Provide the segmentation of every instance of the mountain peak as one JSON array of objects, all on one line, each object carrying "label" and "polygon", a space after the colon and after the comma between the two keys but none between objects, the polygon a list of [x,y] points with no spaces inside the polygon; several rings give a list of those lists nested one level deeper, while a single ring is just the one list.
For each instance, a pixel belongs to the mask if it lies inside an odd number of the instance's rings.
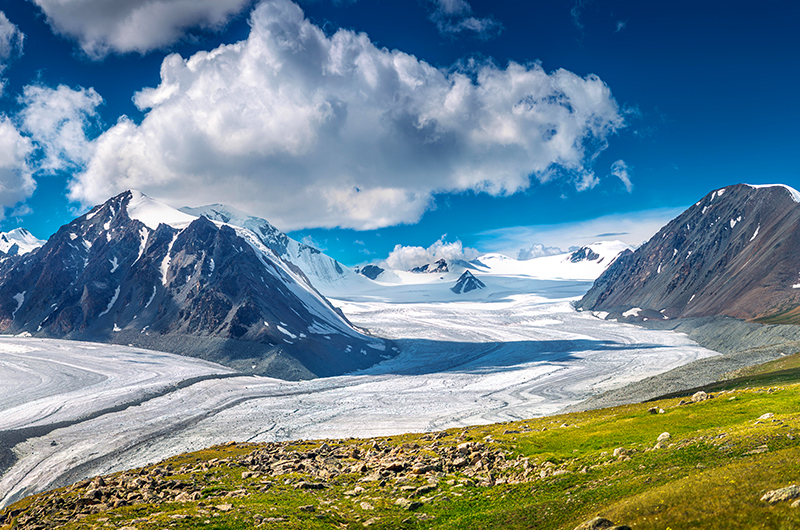
[{"label": "mountain peak", "polygon": [[712,191],[673,220],[633,253],[621,255],[597,280],[577,306],[630,318],[628,309],[638,308],[637,316],[678,318],[723,315],[744,319],[783,318],[788,324],[800,321],[800,257],[796,250],[800,244],[800,193],[785,185],[757,186],[738,184]]}]

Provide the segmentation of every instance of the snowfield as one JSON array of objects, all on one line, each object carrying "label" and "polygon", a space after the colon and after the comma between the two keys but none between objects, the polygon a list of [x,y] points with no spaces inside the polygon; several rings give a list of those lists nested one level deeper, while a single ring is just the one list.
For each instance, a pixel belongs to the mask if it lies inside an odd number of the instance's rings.
[{"label": "snowfield", "polygon": [[477,274],[488,288],[459,297],[450,291],[450,279],[429,274],[416,283],[376,286],[332,299],[355,324],[396,342],[397,348],[386,361],[360,372],[344,376],[298,382],[232,374],[229,369],[200,360],[125,347],[29,338],[0,337],[0,446],[0,471],[0,507],[30,494],[92,476],[143,465],[183,452],[229,441],[268,441],[396,434],[533,417],[553,413],[590,396],[716,353],[699,347],[683,335],[610,322],[574,310],[569,302],[587,291],[591,281],[541,280],[507,269],[504,274]]}]

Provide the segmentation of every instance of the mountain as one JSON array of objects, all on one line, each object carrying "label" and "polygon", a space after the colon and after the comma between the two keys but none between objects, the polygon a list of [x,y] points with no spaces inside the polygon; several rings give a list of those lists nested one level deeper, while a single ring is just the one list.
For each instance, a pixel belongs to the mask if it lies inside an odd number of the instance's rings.
[{"label": "mountain", "polygon": [[264,233],[180,212],[136,192],[128,190],[60,228],[39,250],[4,261],[0,283],[0,331],[7,333],[28,332],[36,336],[121,343],[204,358],[244,371],[292,379],[334,375],[365,367],[387,358],[386,343],[359,331],[315,289],[301,271],[285,261],[263,243]]},{"label": "mountain", "polygon": [[355,272],[360,274],[372,280],[376,280],[379,276],[385,272],[385,269],[373,264],[369,264],[359,268],[354,269]]},{"label": "mountain", "polygon": [[39,239],[32,235],[29,231],[24,228],[16,228],[8,232],[0,232],[0,252],[9,256],[25,254],[34,250],[44,245],[45,241]]},{"label": "mountain", "polygon": [[447,260],[443,259],[440,259],[434,263],[425,264],[418,267],[413,268],[408,272],[417,273],[425,273],[436,274],[448,272],[450,271]]},{"label": "mountain", "polygon": [[451,289],[455,294],[461,294],[486,287],[484,283],[475,277],[468,269],[459,278],[456,283]]},{"label": "mountain", "polygon": [[578,304],[579,308],[605,312],[628,318],[669,318],[725,315],[742,319],[762,319],[800,324],[800,193],[784,185],[756,186],[739,184],[713,191],[669,223],[636,251],[624,253],[598,278],[593,286]]},{"label": "mountain", "polygon": [[339,263],[316,248],[299,242],[291,238],[265,220],[248,214],[230,206],[219,204],[215,204],[195,208],[185,207],[180,209],[181,212],[195,217],[204,217],[213,221],[224,223],[249,230],[258,237],[259,241],[283,260],[297,267],[309,280],[315,287],[325,292],[327,287],[334,286],[338,283],[345,283],[359,277],[356,273]]},{"label": "mountain", "polygon": [[541,279],[594,280],[604,272],[622,252],[630,251],[631,246],[619,241],[600,241],[580,248],[568,253],[547,256],[524,260],[514,259],[501,254],[489,253],[469,262],[471,269],[482,273],[520,275]]}]

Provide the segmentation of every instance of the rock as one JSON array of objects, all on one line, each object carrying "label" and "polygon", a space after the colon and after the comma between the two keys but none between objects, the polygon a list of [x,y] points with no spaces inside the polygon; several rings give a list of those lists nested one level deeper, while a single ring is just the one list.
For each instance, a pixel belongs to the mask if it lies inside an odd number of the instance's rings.
[{"label": "rock", "polygon": [[365,501],[364,501],[360,503],[360,505],[361,509],[369,511],[374,510],[374,506],[369,503]]},{"label": "rock", "polygon": [[772,413],[765,413],[758,418],[758,420],[766,420],[774,417],[774,414]]},{"label": "rock", "polygon": [[298,510],[304,512],[313,512],[317,509],[314,505],[306,505],[298,507]]},{"label": "rock", "polygon": [[220,504],[213,507],[219,511],[226,512],[230,511],[234,508],[232,504]]},{"label": "rock", "polygon": [[693,403],[696,403],[710,399],[712,396],[703,391],[699,391],[694,394],[693,394],[691,399]]},{"label": "rock", "polygon": [[622,447],[618,447],[614,449],[613,454],[614,457],[623,457],[627,455],[627,451]]},{"label": "rock", "polygon": [[609,529],[615,526],[613,522],[607,519],[598,516],[577,526],[574,530],[600,530]]},{"label": "rock", "polygon": [[294,486],[296,490],[297,489],[319,490],[327,487],[327,485],[323,483],[314,483],[305,481],[301,481]]},{"label": "rock", "polygon": [[648,409],[648,412],[651,414],[658,414],[659,409],[656,407],[652,407]]},{"label": "rock", "polygon": [[800,487],[794,484],[789,486],[775,490],[769,491],[762,496],[761,500],[769,503],[770,504],[796,499],[800,499]]},{"label": "rock", "polygon": [[657,441],[657,442],[661,442],[668,441],[671,437],[670,433],[668,432],[664,432],[658,436]]}]

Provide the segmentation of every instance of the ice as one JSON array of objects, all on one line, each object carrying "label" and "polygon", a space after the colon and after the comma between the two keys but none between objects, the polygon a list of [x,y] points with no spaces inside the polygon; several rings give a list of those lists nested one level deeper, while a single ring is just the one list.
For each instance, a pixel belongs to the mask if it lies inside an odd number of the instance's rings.
[{"label": "ice", "polygon": [[166,224],[175,228],[182,229],[189,225],[196,217],[186,214],[148,197],[137,190],[130,190],[132,195],[127,207],[127,212],[129,217],[140,221],[149,228],[153,230],[157,229],[159,224]]}]

